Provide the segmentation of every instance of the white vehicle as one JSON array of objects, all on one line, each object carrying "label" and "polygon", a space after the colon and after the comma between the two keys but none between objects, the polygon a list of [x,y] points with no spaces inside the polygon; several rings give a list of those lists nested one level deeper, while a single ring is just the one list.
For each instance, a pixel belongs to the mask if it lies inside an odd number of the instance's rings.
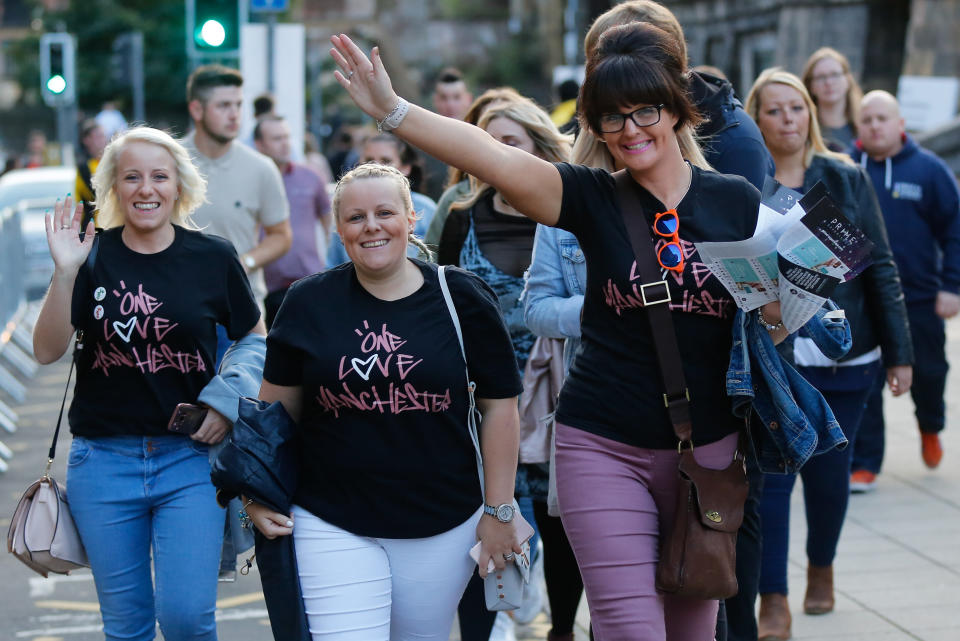
[{"label": "white vehicle", "polygon": [[13,170],[0,177],[0,209],[9,206],[13,206],[23,199],[61,198],[74,191],[77,172],[76,168],[72,166],[57,166],[28,169]]},{"label": "white vehicle", "polygon": [[53,264],[46,238],[44,226],[44,211],[53,208],[57,198],[64,198],[66,194],[74,191],[77,172],[74,167],[59,166],[30,169],[13,170],[0,177],[0,211],[9,206],[19,212],[25,260],[24,286],[28,300],[42,298],[53,274]]}]

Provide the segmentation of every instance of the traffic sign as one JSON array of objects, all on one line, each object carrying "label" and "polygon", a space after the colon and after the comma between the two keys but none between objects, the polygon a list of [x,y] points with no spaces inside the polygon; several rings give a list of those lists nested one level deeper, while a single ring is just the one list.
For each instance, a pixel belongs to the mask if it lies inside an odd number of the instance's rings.
[{"label": "traffic sign", "polygon": [[289,6],[289,0],[250,0],[249,11],[258,13],[263,12],[284,12],[288,10]]}]

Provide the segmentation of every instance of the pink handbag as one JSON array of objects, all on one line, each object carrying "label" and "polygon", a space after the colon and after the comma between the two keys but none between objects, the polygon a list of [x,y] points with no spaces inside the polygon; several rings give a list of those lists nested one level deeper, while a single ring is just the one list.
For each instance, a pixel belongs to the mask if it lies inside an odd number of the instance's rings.
[{"label": "pink handbag", "polygon": [[45,577],[51,572],[67,574],[72,570],[89,566],[85,550],[71,515],[64,488],[50,475],[50,468],[53,462],[67,393],[71,376],[77,359],[77,352],[82,349],[83,332],[78,330],[72,362],[52,444],[49,451],[46,471],[41,478],[30,485],[20,498],[11,521],[7,536],[7,549],[31,569]]}]

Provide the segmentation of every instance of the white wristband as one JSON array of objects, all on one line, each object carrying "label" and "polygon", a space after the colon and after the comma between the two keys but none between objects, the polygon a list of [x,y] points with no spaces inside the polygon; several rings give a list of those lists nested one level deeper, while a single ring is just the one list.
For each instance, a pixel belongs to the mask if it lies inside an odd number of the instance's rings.
[{"label": "white wristband", "polygon": [[402,122],[409,110],[409,103],[401,97],[396,105],[381,121],[377,121],[378,134],[384,130],[388,131],[396,129]]}]

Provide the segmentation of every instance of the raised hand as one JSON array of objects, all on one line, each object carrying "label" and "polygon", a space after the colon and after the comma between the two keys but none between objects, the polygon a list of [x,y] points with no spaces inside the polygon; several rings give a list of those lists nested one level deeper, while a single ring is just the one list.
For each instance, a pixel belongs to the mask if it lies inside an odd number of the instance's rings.
[{"label": "raised hand", "polygon": [[347,35],[341,34],[330,37],[334,48],[329,51],[339,69],[333,73],[337,81],[346,89],[353,100],[366,114],[380,121],[395,108],[399,100],[381,60],[378,47],[374,47],[369,59],[364,53]]},{"label": "raised hand", "polygon": [[80,237],[81,231],[80,227],[83,215],[83,208],[82,203],[78,203],[75,208],[71,207],[72,201],[69,194],[64,200],[58,200],[51,215],[48,211],[45,215],[45,228],[47,240],[56,270],[62,274],[75,274],[86,259],[92,247],[95,230],[92,219],[88,224],[81,242]]}]

